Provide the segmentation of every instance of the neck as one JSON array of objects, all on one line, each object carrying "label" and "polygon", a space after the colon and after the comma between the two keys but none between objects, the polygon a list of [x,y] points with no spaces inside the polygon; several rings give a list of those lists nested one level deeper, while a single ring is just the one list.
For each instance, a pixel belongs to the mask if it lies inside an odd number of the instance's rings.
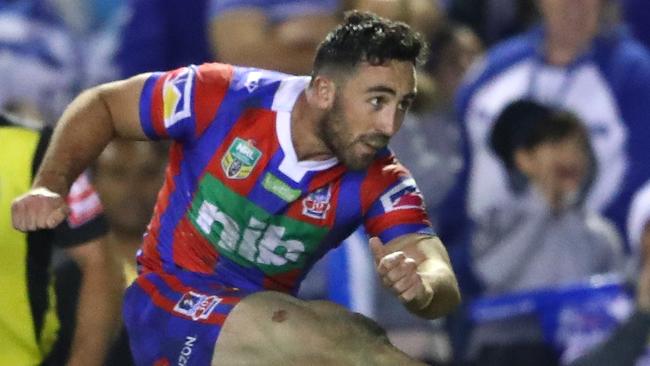
[{"label": "neck", "polygon": [[333,157],[332,153],[319,136],[318,132],[320,124],[326,113],[310,104],[309,100],[308,89],[298,97],[291,114],[291,137],[297,157],[298,161],[311,160],[325,160]]},{"label": "neck", "polygon": [[566,66],[575,60],[589,46],[590,40],[586,38],[579,40],[572,37],[568,37],[556,36],[549,34],[546,39],[545,43],[546,59],[549,64],[559,66]]}]

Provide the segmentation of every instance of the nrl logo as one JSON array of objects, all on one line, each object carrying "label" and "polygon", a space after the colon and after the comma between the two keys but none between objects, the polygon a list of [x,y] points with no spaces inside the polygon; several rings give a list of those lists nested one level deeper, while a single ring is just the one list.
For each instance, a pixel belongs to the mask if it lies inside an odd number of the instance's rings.
[{"label": "nrl logo", "polygon": [[242,139],[237,137],[230,146],[221,161],[222,168],[226,176],[231,179],[244,179],[248,177],[262,155],[261,151],[254,147],[251,142]]}]

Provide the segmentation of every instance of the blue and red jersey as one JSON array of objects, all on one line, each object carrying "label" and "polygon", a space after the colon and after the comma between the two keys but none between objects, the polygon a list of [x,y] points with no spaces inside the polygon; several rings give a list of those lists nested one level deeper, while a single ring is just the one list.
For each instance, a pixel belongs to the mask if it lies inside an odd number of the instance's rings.
[{"label": "blue and red jersey", "polygon": [[140,100],[140,115],[143,129],[150,139],[170,138],[174,141],[171,147],[169,167],[139,259],[144,271],[172,272],[180,269],[219,278],[226,285],[254,291],[265,288],[294,293],[305,274],[318,259],[363,224],[370,235],[380,237],[384,243],[404,234],[432,232],[420,192],[412,178],[387,148],[382,150],[368,169],[361,171],[349,170],[335,158],[322,161],[298,161],[290,135],[291,111],[296,100],[309,83],[309,78],[292,76],[268,71],[214,63],[187,67],[164,73],[153,73],[145,84]]}]

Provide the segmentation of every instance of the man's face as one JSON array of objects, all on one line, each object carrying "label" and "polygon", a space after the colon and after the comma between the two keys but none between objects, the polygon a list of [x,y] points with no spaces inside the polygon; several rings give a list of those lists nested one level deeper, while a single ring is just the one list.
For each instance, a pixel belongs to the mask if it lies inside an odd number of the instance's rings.
[{"label": "man's face", "polygon": [[415,96],[415,71],[413,63],[393,60],[380,66],[372,66],[367,63],[360,64],[347,80],[339,81],[336,89],[334,103],[328,114],[320,123],[319,137],[341,162],[351,169],[356,170],[365,169],[370,165],[378,151],[386,146],[389,140],[397,131],[403,122],[405,115]]},{"label": "man's face", "polygon": [[579,192],[582,187],[588,172],[589,158],[586,145],[583,139],[576,135],[572,135],[555,142],[545,142],[530,150],[518,150],[518,167],[547,198],[552,206],[559,208],[570,202]]},{"label": "man's face", "polygon": [[106,215],[112,230],[117,231],[124,235],[142,235],[151,217],[154,204],[164,176],[164,165],[167,157],[153,146],[151,142],[121,141],[115,141],[108,145],[97,161],[95,166],[94,183],[99,193],[103,203]]},{"label": "man's face", "polygon": [[604,0],[538,0],[540,10],[542,14],[548,32],[558,39],[563,39],[568,42],[577,43],[581,44],[591,39],[597,34],[599,26],[599,22]]}]

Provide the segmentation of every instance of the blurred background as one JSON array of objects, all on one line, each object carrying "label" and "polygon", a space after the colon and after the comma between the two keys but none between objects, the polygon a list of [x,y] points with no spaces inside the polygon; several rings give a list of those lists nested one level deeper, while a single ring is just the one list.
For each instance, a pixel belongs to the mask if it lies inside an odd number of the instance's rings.
[{"label": "blurred background", "polygon": [[[398,158],[409,168],[424,195],[431,220],[450,253],[464,297],[463,307],[447,318],[430,322],[413,317],[378,284],[365,234],[361,230],[319,262],[300,288],[303,299],[327,298],[378,320],[398,348],[432,365],[650,365],[646,354],[650,312],[650,285],[647,254],[650,243],[650,31],[650,2],[640,0],[15,0],[0,0],[0,109],[33,126],[52,126],[74,96],[87,87],[149,71],[164,71],[191,64],[219,62],[277,70],[294,74],[310,74],[314,49],[347,10],[361,9],[410,24],[428,40],[431,54],[418,73],[418,97],[403,127],[390,143]],[[124,266],[127,281],[133,278],[133,259],[163,177],[166,152],[147,143],[118,142],[109,146],[89,174],[102,200],[109,225],[109,243]],[[70,346],[64,330],[74,326],[65,314],[74,313],[80,272],[61,252],[54,262],[63,325],[53,364],[63,364]],[[129,365],[123,335],[105,361],[107,365]],[[597,352],[622,356],[608,359]]]}]

